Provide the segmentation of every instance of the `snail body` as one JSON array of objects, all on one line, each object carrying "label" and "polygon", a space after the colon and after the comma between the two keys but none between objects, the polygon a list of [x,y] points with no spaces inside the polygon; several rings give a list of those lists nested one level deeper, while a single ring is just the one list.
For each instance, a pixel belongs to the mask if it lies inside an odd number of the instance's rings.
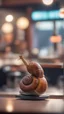
[{"label": "snail body", "polygon": [[35,95],[40,95],[44,93],[46,90],[48,86],[47,80],[46,79],[44,75],[44,71],[42,67],[41,67],[39,63],[35,62],[30,62],[29,64],[25,61],[23,57],[21,55],[21,58],[25,64],[27,68],[27,69],[30,74],[29,74],[26,76],[22,78],[22,81],[21,79],[19,86],[20,84],[20,88],[22,91],[27,93],[28,91],[28,93],[33,92],[37,94]]},{"label": "snail body", "polygon": [[38,77],[42,78],[44,74],[44,71],[40,64],[36,62],[32,61],[28,63],[26,61],[22,56],[20,56],[20,60],[21,58],[22,60],[26,66],[27,69],[29,73],[30,73],[34,76],[38,78]]},{"label": "snail body", "polygon": [[27,64],[27,69],[29,73],[30,73],[34,76],[38,78],[38,77],[42,78],[44,73],[44,71],[40,65],[39,63],[35,62],[30,62],[28,66]]}]

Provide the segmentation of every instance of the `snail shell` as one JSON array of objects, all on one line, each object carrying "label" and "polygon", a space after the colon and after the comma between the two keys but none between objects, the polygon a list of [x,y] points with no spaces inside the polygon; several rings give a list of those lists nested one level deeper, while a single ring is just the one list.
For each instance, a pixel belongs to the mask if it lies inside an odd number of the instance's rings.
[{"label": "snail shell", "polygon": [[20,89],[25,92],[30,92],[34,91],[37,87],[38,83],[38,79],[37,78],[30,75],[28,75],[24,77],[20,82]]},{"label": "snail shell", "polygon": [[46,90],[48,86],[46,78],[43,76],[43,78],[37,78],[31,75],[27,75],[29,76],[25,76],[20,82],[20,89],[25,92],[29,92],[27,93],[32,92],[36,93],[36,95],[38,95],[43,94]]},{"label": "snail shell", "polygon": [[36,89],[35,90],[36,93],[40,95],[41,94],[43,94],[46,90],[48,86],[48,85],[47,81],[45,77],[41,78],[38,78],[39,82],[39,83]]},{"label": "snail shell", "polygon": [[43,69],[40,65],[39,63],[35,62],[30,62],[28,66],[27,67],[28,72],[32,74],[34,76],[38,78],[38,77],[42,78],[44,74],[44,70]]}]

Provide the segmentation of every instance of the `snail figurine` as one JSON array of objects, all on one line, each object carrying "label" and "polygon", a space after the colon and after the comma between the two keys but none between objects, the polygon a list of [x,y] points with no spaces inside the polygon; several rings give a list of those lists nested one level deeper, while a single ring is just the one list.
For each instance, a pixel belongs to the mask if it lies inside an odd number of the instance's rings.
[{"label": "snail figurine", "polygon": [[46,90],[48,86],[48,85],[47,81],[45,77],[43,68],[41,67],[39,63],[35,62],[31,61],[33,62],[26,63],[28,62],[22,57],[24,56],[20,56],[20,60],[21,58],[22,60],[26,66],[27,70],[28,70],[29,74],[23,77],[21,80],[19,85],[21,90],[26,93],[35,93],[36,95],[40,95],[44,93]]}]

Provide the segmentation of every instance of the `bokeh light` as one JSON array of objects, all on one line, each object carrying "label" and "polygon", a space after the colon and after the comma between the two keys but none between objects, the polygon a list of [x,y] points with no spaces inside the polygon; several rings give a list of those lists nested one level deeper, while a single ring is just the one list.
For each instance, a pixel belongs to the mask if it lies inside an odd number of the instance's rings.
[{"label": "bokeh light", "polygon": [[8,22],[12,22],[13,20],[13,16],[11,15],[7,15],[5,18],[6,21]]},{"label": "bokeh light", "polygon": [[25,17],[21,17],[17,20],[17,24],[16,22],[18,28],[23,30],[28,28],[29,24],[29,20]]},{"label": "bokeh light", "polygon": [[57,36],[51,36],[50,38],[50,42],[54,43],[58,43],[62,41],[62,37],[59,35]]},{"label": "bokeh light", "polygon": [[32,54],[37,55],[39,53],[39,49],[37,48],[33,48],[32,50]]},{"label": "bokeh light", "polygon": [[53,0],[42,0],[45,5],[51,5],[53,2]]},{"label": "bokeh light", "polygon": [[5,23],[3,24],[1,29],[3,33],[9,33],[13,32],[13,25],[10,23]]},{"label": "bokeh light", "polygon": [[61,8],[59,12],[59,14],[60,18],[64,18],[64,8]]}]

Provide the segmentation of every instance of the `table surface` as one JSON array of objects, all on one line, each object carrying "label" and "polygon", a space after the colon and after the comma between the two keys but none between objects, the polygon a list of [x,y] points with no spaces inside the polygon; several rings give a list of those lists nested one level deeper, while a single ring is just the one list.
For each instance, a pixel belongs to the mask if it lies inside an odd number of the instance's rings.
[{"label": "table surface", "polygon": [[55,87],[49,87],[49,88],[45,94],[46,95],[50,95],[50,97],[44,100],[21,100],[16,97],[16,95],[19,95],[19,91],[16,91],[16,93],[14,89],[13,92],[10,90],[5,91],[7,92],[0,91],[0,112],[10,112],[14,113],[13,112],[17,113],[21,112],[22,113],[40,113],[38,114],[43,113],[61,113],[63,114],[64,110],[64,99],[63,88],[62,90]]},{"label": "table surface", "polygon": [[62,113],[63,114],[64,110],[64,96],[62,95],[50,95],[52,96],[44,100],[22,100],[14,96],[17,94],[12,95],[14,94],[6,94],[8,95],[4,94],[1,93],[0,96],[0,112],[6,112],[4,113],[8,112],[15,113],[13,112],[17,113],[21,113],[19,112],[24,113]]},{"label": "table surface", "polygon": [[13,113],[13,112],[18,113],[22,112],[20,113],[63,113],[64,111],[64,102],[62,98],[58,99],[54,98],[44,99],[46,100],[39,100],[41,101],[37,100],[33,100],[35,101],[29,100],[21,100],[15,97],[0,97],[0,112],[9,112]]}]

